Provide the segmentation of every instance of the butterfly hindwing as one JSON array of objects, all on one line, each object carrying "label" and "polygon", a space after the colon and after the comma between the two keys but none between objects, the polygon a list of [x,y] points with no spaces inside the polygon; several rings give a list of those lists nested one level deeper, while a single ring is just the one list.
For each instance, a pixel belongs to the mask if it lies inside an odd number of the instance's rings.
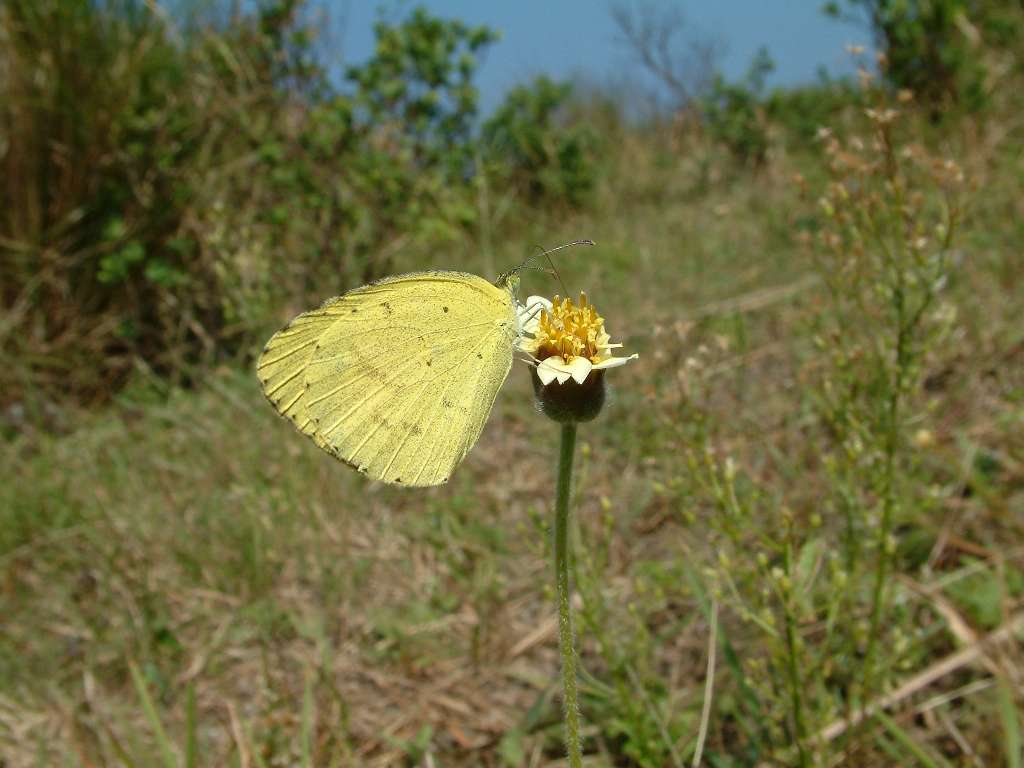
[{"label": "butterfly hindwing", "polygon": [[304,370],[303,391],[296,406],[311,423],[314,439],[333,454],[375,479],[414,486],[444,483],[481,434],[498,391],[511,366],[515,317],[511,293],[476,276],[453,272],[430,272],[398,276],[352,291],[329,306],[333,320],[316,339]]},{"label": "butterfly hindwing", "polygon": [[305,389],[305,372],[320,337],[341,315],[338,305],[342,297],[336,297],[326,301],[321,307],[298,316],[268,341],[257,363],[257,371],[264,393],[281,415],[291,420],[300,431],[309,436],[322,448],[327,448],[316,433],[312,420],[307,415],[301,399]]}]

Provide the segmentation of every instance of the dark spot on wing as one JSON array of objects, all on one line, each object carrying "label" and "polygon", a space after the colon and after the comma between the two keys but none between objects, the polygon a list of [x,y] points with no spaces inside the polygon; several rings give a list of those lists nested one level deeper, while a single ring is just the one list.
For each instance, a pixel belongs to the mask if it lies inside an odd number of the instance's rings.
[{"label": "dark spot on wing", "polygon": [[352,315],[353,314],[357,313],[357,309],[355,308],[354,307],[351,311]]},{"label": "dark spot on wing", "polygon": [[449,308],[446,306],[443,307],[443,312],[446,313],[450,312],[449,311]]},{"label": "dark spot on wing", "polygon": [[401,485],[402,481],[400,477],[396,477],[394,482]]},{"label": "dark spot on wing", "polygon": [[432,361],[427,359],[426,364],[429,368],[432,364]]},{"label": "dark spot on wing", "polygon": [[453,403],[451,401],[447,399],[443,399],[443,406],[446,408],[451,408],[453,407]]},{"label": "dark spot on wing", "polygon": [[480,353],[478,352],[476,356],[477,356],[478,359],[482,359],[482,353]]},{"label": "dark spot on wing", "polygon": [[375,381],[382,383],[387,383],[388,379],[388,372],[384,369],[370,364],[364,360],[362,361],[365,365],[365,375]]}]

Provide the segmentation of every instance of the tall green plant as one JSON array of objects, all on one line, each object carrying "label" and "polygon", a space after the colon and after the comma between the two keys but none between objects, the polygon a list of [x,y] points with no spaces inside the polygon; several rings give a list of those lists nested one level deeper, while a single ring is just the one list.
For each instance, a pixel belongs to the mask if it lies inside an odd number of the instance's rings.
[{"label": "tall green plant", "polygon": [[[716,510],[709,523],[718,560],[707,569],[716,594],[759,637],[758,653],[743,660],[744,712],[761,726],[748,732],[756,749],[787,765],[818,765],[842,748],[836,734],[857,733],[861,715],[894,683],[895,672],[912,662],[913,617],[893,599],[895,565],[914,548],[914,537],[927,523],[930,498],[915,477],[909,426],[923,418],[920,394],[926,363],[956,316],[941,294],[954,274],[953,243],[962,213],[959,200],[964,176],[958,165],[907,139],[902,104],[889,104],[883,92],[874,91],[862,130],[843,140],[828,130],[821,130],[827,176],[809,194],[818,211],[804,220],[815,230],[807,233],[816,273],[827,290],[809,318],[816,345],[802,382],[817,429],[806,432],[829,485],[803,497],[799,488],[781,486],[766,472],[746,471],[699,428],[689,464],[697,497],[708,499]],[[699,359],[691,366],[697,404],[712,396]],[[785,702],[767,711],[759,701]],[[860,739],[845,748],[859,749],[867,743]]]},{"label": "tall green plant", "polygon": [[871,574],[861,583],[867,593],[848,593],[854,603],[867,599],[867,619],[857,630],[863,665],[854,694],[862,703],[881,688],[888,672],[880,652],[888,635],[889,580],[897,550],[896,525],[907,516],[909,502],[918,495],[905,484],[907,465],[907,426],[922,377],[923,360],[954,318],[951,308],[940,306],[940,295],[953,270],[952,242],[961,218],[959,191],[963,184],[963,173],[955,162],[936,157],[920,145],[903,141],[899,128],[900,110],[884,102],[867,111],[871,132],[844,142],[824,131],[823,138],[831,179],[818,202],[825,218],[816,255],[832,301],[829,312],[823,313],[817,339],[829,363],[821,385],[819,401],[836,448],[826,456],[835,483],[837,504],[843,520],[844,561],[847,572],[857,574],[865,566]]},{"label": "tall green plant", "polygon": [[1020,7],[1000,0],[845,0],[845,3],[827,2],[824,11],[834,17],[857,21],[866,20],[878,49],[885,57],[884,71],[889,82],[898,88],[908,89],[929,106],[934,120],[951,108],[962,108],[972,112],[981,108],[988,102],[992,68],[986,54],[987,50],[1012,48],[1024,22]]},{"label": "tall green plant", "polygon": [[446,21],[432,16],[423,8],[417,8],[408,19],[395,26],[380,20],[374,29],[377,40],[374,54],[366,63],[348,68],[346,78],[355,85],[354,101],[367,128],[384,128],[412,153],[417,161],[428,165],[456,160],[458,149],[464,151],[472,136],[473,122],[477,114],[479,95],[471,80],[478,66],[478,59],[498,37],[496,31],[484,26],[470,26],[456,20]]},{"label": "tall green plant", "polygon": [[366,260],[377,269],[387,269],[387,254],[410,237],[449,239],[474,220],[475,209],[470,203],[471,162],[475,151],[473,127],[477,116],[479,94],[472,81],[482,55],[498,36],[491,28],[438,19],[420,7],[397,26],[381,21],[375,25],[377,44],[372,58],[347,70],[346,79],[352,88],[346,95],[351,113],[353,140],[340,171],[342,185],[359,201],[358,225],[353,233],[358,241],[365,236]]}]

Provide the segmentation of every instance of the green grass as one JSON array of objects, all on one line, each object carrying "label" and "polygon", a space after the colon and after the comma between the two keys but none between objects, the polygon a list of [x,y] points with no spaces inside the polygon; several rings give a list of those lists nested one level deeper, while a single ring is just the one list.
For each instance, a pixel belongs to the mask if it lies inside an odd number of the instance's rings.
[{"label": "green grass", "polygon": [[[104,411],[76,417],[63,435],[28,432],[1,447],[8,480],[0,486],[0,751],[10,766],[555,765],[563,753],[549,550],[558,428],[534,412],[525,367],[514,368],[482,439],[446,487],[416,492],[369,484],[304,440],[265,403],[252,371],[229,365],[190,390],[170,390],[143,377]],[[705,766],[778,765],[807,764],[890,765],[1020,765],[1020,644],[1009,643],[950,673],[831,741],[815,735],[855,709],[873,564],[871,492],[828,464],[837,446],[819,411],[820,382],[832,359],[813,342],[815,323],[830,309],[796,233],[815,212],[791,178],[795,169],[820,180],[819,160],[783,158],[758,175],[728,174],[704,188],[699,163],[686,157],[655,162],[641,140],[620,147],[622,172],[591,212],[516,229],[491,252],[470,241],[444,254],[407,251],[395,269],[429,266],[493,273],[534,248],[589,236],[599,245],[559,259],[569,289],[584,288],[638,361],[609,376],[616,395],[598,421],[581,427],[574,536],[583,720],[589,766],[690,765],[701,724],[712,597],[719,603],[717,668],[703,757]],[[873,699],[955,652],[968,639],[951,616],[978,636],[997,630],[1023,609],[1024,337],[1019,230],[1003,214],[1019,210],[1020,159],[1011,154],[971,156],[982,168],[992,196],[977,194],[957,247],[962,258],[943,297],[958,311],[955,329],[920,358],[920,385],[908,397],[893,552]],[[864,567],[844,570],[844,491],[864,530]],[[554,293],[548,279],[531,273],[523,293]]]}]

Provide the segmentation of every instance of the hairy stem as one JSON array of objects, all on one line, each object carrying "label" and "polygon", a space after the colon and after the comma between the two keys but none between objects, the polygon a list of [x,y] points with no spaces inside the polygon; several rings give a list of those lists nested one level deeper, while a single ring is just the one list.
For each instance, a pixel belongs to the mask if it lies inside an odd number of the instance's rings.
[{"label": "hairy stem", "polygon": [[570,768],[582,768],[582,757],[579,730],[579,714],[577,692],[576,667],[571,609],[571,595],[569,585],[569,554],[568,527],[569,505],[576,433],[576,423],[562,424],[557,490],[554,550],[557,600],[559,617],[559,645],[562,665],[563,697],[565,720],[565,738]]}]

